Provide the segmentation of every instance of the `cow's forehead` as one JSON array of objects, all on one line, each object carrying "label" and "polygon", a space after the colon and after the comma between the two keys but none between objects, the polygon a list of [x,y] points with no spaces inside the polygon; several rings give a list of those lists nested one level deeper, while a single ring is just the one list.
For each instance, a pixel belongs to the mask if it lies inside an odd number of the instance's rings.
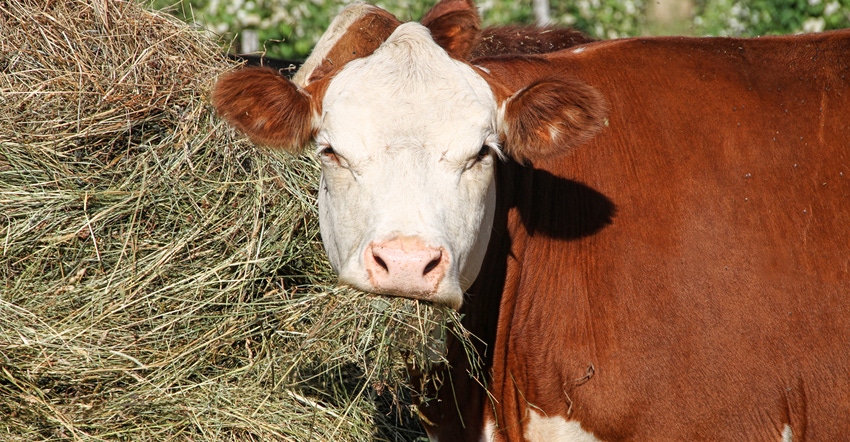
[{"label": "cow's forehead", "polygon": [[481,138],[487,130],[494,131],[496,109],[495,98],[487,82],[466,63],[453,59],[433,41],[428,30],[417,23],[407,23],[399,27],[382,46],[371,55],[351,62],[335,76],[328,88],[323,101],[324,116],[323,129],[348,136],[373,137],[420,137],[424,144],[446,136],[460,137],[460,143],[465,138]]}]

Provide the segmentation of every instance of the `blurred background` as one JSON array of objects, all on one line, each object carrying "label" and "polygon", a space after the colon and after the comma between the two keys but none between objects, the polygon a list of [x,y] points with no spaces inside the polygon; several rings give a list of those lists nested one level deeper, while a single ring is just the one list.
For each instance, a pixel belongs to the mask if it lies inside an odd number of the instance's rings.
[{"label": "blurred background", "polygon": [[[477,2],[485,25],[514,24],[547,24],[571,26],[597,38],[606,39],[642,35],[752,36],[820,31],[850,27],[850,0],[525,0],[481,0]],[[231,42],[229,50],[236,53],[264,52],[269,57],[304,59],[330,21],[350,0],[152,0],[154,7],[168,10],[185,21],[206,27]],[[379,0],[371,2],[388,10],[404,21],[417,20],[438,0]]]}]

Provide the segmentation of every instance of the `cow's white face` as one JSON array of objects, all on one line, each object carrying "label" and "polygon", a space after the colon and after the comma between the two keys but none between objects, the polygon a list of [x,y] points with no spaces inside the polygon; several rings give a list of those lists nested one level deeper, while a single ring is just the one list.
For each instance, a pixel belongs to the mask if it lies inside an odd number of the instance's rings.
[{"label": "cow's white face", "polygon": [[342,282],[366,291],[427,299],[459,308],[463,294],[477,276],[489,241],[495,203],[494,167],[499,154],[496,101],[488,83],[468,65],[448,57],[421,25],[410,23],[401,25],[385,43],[370,56],[351,62],[329,82],[315,139],[323,173],[319,193],[319,207],[322,238],[329,257]]}]

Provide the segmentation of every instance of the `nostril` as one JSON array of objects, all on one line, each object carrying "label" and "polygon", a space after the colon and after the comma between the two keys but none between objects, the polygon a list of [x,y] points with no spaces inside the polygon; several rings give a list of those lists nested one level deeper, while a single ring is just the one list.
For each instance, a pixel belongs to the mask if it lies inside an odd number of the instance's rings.
[{"label": "nostril", "polygon": [[379,256],[373,252],[373,257],[375,261],[384,271],[389,272],[389,269],[387,265],[383,259]]},{"label": "nostril", "polygon": [[438,256],[438,257],[429,262],[424,269],[423,274],[423,276],[428,274],[429,273],[438,266],[441,261],[442,256]]}]

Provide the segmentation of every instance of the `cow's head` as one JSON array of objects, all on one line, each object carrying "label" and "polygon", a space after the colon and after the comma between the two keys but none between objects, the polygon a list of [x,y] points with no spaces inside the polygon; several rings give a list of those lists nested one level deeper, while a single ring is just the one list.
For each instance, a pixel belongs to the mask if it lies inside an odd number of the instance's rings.
[{"label": "cow's head", "polygon": [[[462,59],[475,32],[467,32],[469,15],[450,14],[460,25],[433,20],[439,24],[428,28],[416,23],[400,24],[384,10],[359,4],[342,12],[293,83],[269,70],[259,68],[238,70],[221,77],[212,97],[219,114],[260,144],[292,150],[300,149],[313,138],[322,168],[319,204],[322,237],[329,259],[341,282],[366,291],[426,300],[460,307],[464,292],[476,278],[487,248],[495,207],[494,169],[499,161],[508,157],[523,163],[559,153],[588,139],[600,128],[605,110],[604,100],[591,88],[575,80],[537,77],[540,60],[487,59],[485,67],[477,67]],[[463,0],[455,5],[472,4]]]}]

